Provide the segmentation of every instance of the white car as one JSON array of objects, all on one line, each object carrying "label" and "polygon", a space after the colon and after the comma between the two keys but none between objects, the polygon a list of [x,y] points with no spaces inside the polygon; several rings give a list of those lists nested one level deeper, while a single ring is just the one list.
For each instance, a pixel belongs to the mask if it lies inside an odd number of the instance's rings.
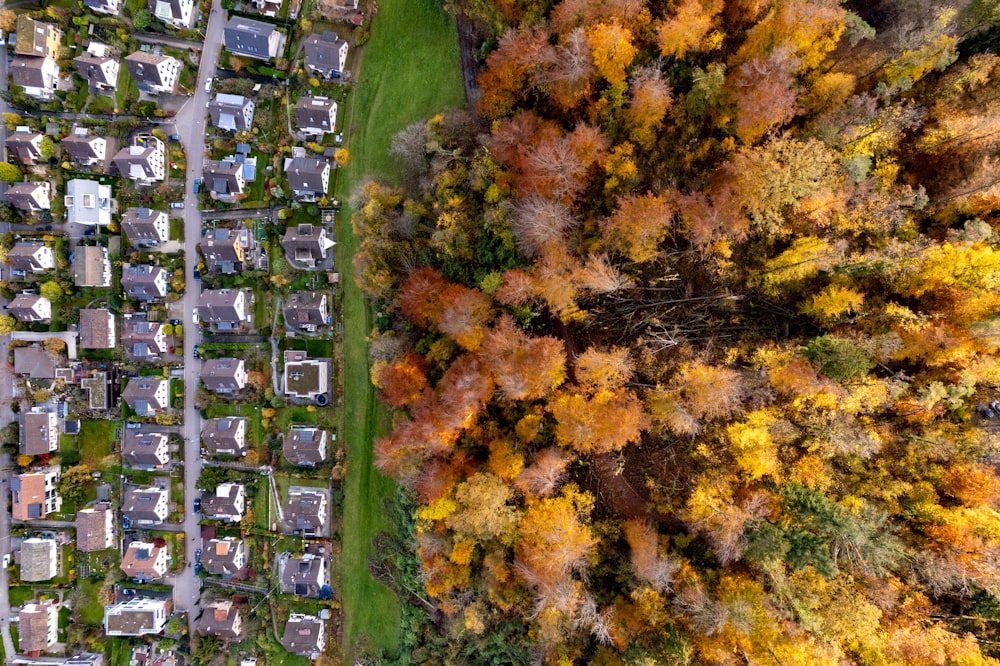
[{"label": "white car", "polygon": [[210,93],[213,80],[213,79],[214,78],[210,77],[206,80],[205,85],[205,91],[206,93]]},{"label": "white car", "polygon": [[197,309],[193,310],[192,315],[193,324],[198,325],[200,321],[199,313]]}]

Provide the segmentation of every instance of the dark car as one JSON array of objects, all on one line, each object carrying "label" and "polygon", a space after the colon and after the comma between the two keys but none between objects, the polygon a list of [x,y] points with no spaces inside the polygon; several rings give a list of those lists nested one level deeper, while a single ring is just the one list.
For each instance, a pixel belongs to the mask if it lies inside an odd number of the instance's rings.
[{"label": "dark car", "polygon": [[[195,358],[199,358],[199,347],[198,345],[194,345],[193,350],[193,357]],[[200,499],[196,499],[196,503],[200,501]]]},{"label": "dark car", "polygon": [[200,512],[200,497],[196,497],[193,504],[194,508],[194,512],[196,513]]},{"label": "dark car", "polygon": [[172,141],[179,141],[180,139],[179,135],[175,134],[173,134],[169,136],[169,139]]}]

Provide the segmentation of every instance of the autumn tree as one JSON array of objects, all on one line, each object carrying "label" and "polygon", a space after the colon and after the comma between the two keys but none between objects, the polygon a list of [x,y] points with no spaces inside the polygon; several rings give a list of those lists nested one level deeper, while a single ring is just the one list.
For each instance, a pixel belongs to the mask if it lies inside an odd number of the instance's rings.
[{"label": "autumn tree", "polygon": [[705,46],[710,46],[706,39],[715,26],[715,21],[724,4],[718,0],[685,0],[676,5],[675,14],[661,22],[657,36],[657,41],[662,55],[683,58],[690,51],[700,51]]},{"label": "autumn tree", "polygon": [[555,433],[557,441],[562,445],[573,449],[580,453],[604,453],[620,449],[629,443],[638,441],[640,434],[650,425],[642,403],[634,392],[628,389],[621,388],[616,390],[601,390],[589,396],[570,390],[563,390],[548,406],[556,421]]},{"label": "autumn tree", "polygon": [[668,194],[655,194],[648,192],[643,195],[631,194],[618,199],[616,211],[603,223],[603,240],[611,249],[622,253],[631,260],[639,263],[653,260],[659,254],[659,245],[672,228],[675,208]]}]

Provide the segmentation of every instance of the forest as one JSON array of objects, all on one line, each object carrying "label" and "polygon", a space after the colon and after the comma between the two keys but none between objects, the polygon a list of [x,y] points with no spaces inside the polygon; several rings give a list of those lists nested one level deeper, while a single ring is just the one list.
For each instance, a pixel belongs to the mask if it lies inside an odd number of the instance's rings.
[{"label": "forest", "polygon": [[391,143],[405,183],[366,182],[353,196],[353,228],[362,238],[355,274],[379,313],[371,338],[372,380],[396,414],[392,433],[374,443],[378,468],[397,480],[409,504],[398,535],[383,535],[400,557],[377,564],[407,603],[407,634],[399,663],[1000,665],[1000,411],[988,406],[1000,397],[1000,151],[1000,5],[995,0],[840,2],[833,0],[449,0],[448,9],[472,26],[481,42],[481,96],[473,109],[447,112],[406,128]]}]

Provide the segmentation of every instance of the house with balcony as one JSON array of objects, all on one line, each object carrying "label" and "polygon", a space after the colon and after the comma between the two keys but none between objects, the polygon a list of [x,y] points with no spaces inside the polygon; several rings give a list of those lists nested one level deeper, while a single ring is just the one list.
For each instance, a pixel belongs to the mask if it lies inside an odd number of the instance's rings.
[{"label": "house with balcony", "polygon": [[84,552],[93,552],[105,550],[115,547],[116,543],[115,517],[113,508],[109,502],[101,502],[77,512],[76,520],[77,540],[77,549]]},{"label": "house with balcony", "polygon": [[314,488],[295,486],[290,486],[288,493],[288,498],[284,506],[285,527],[291,532],[303,536],[320,536],[328,529],[328,504],[326,494]]},{"label": "house with balcony", "polygon": [[286,231],[282,240],[282,246],[289,261],[295,268],[308,270],[326,261],[328,253],[334,247],[335,242],[327,236],[326,228],[309,224],[291,225]]},{"label": "house with balcony", "polygon": [[168,408],[169,404],[169,379],[139,376],[130,379],[122,394],[122,398],[137,415],[145,417],[152,417]]},{"label": "house with balcony", "polygon": [[195,5],[194,0],[148,0],[148,9],[154,16],[166,24],[181,30],[191,28],[195,14]]},{"label": "house with balcony", "polygon": [[48,454],[58,450],[60,433],[58,417],[54,412],[40,411],[41,407],[23,414],[19,442],[19,454],[33,456]]},{"label": "house with balcony", "polygon": [[6,141],[6,145],[8,152],[13,154],[21,164],[28,166],[33,165],[42,161],[41,152],[41,144],[43,137],[41,133],[33,132],[26,126],[18,126],[13,133],[9,135]]},{"label": "house with balcony", "polygon": [[136,185],[147,186],[164,180],[166,171],[164,145],[161,140],[151,135],[140,135],[135,137],[132,145],[122,149],[113,158],[112,162],[120,174],[124,177],[134,181]]},{"label": "house with balcony", "polygon": [[133,469],[148,470],[161,470],[170,460],[169,441],[167,433],[150,431],[140,428],[138,423],[128,423],[125,432],[122,448],[122,455],[125,462]]},{"label": "house with balcony", "polygon": [[156,487],[147,488],[133,488],[125,491],[121,507],[122,515],[128,521],[128,526],[141,527],[149,527],[162,524],[167,518],[169,511],[168,490]]},{"label": "house with balcony", "polygon": [[330,584],[330,577],[329,564],[323,554],[307,553],[300,554],[283,553],[278,559],[278,574],[280,591],[285,594],[293,594],[304,597],[320,598],[324,587],[329,588]]},{"label": "house with balcony", "polygon": [[227,537],[208,539],[203,540],[201,561],[203,569],[209,574],[227,579],[238,577],[247,565],[248,561],[248,554],[245,540],[227,535]]},{"label": "house with balcony", "polygon": [[38,657],[44,652],[56,644],[58,640],[58,608],[57,601],[53,599],[40,602],[29,602],[22,605],[17,616],[18,639],[20,652],[31,657]]},{"label": "house with balcony", "polygon": [[233,55],[263,60],[270,60],[278,56],[282,41],[282,36],[273,24],[263,22],[239,16],[231,16],[224,28],[224,45],[226,50]]},{"label": "house with balcony", "polygon": [[308,425],[297,425],[293,424],[289,428],[282,445],[283,454],[290,464],[302,467],[314,468],[323,464],[327,457],[327,431]]},{"label": "house with balcony", "polygon": [[219,332],[238,331],[246,330],[252,327],[253,322],[252,309],[254,300],[253,291],[248,289],[205,289],[200,295],[198,305],[201,321],[208,325],[213,329]]},{"label": "house with balcony", "polygon": [[328,325],[332,322],[328,304],[327,294],[323,292],[317,292],[297,291],[288,295],[284,302],[283,309],[283,315],[287,326],[311,332],[315,332],[319,327]]},{"label": "house with balcony", "polygon": [[79,333],[80,347],[84,349],[113,349],[116,345],[116,326],[114,314],[106,308],[85,308],[80,310]]},{"label": "house with balcony", "polygon": [[132,317],[125,321],[122,337],[122,344],[125,354],[131,359],[139,361],[151,361],[159,359],[161,355],[167,352],[169,348],[163,323],[145,320]]},{"label": "house with balcony", "polygon": [[208,188],[212,199],[229,203],[235,202],[241,199],[246,193],[246,182],[244,165],[230,159],[218,160],[206,160],[203,174],[204,182]]},{"label": "house with balcony", "polygon": [[168,286],[168,278],[166,270],[161,267],[146,264],[134,265],[126,263],[122,269],[121,285],[130,299],[146,302],[156,301],[163,298],[167,294]]},{"label": "house with balcony", "polygon": [[323,159],[304,157],[285,158],[284,167],[289,187],[297,200],[311,202],[327,196],[331,167],[329,162]]},{"label": "house with balcony", "polygon": [[247,386],[247,374],[244,359],[225,358],[209,359],[202,364],[201,378],[207,389],[220,395],[231,396]]},{"label": "house with balcony", "polygon": [[312,34],[303,41],[305,69],[313,76],[321,78],[338,78],[346,68],[349,47],[348,42],[342,39],[334,32],[325,31],[320,34]]},{"label": "house with balcony", "polygon": [[94,91],[112,91],[116,89],[120,70],[120,64],[109,46],[93,41],[91,41],[84,53],[74,59],[78,74],[86,81],[90,89]]},{"label": "house with balcony", "polygon": [[103,162],[106,157],[107,140],[100,136],[89,134],[87,128],[76,128],[72,134],[62,139],[61,144],[64,156],[69,158],[72,163],[81,166],[92,166]]},{"label": "house with balcony", "polygon": [[214,492],[208,491],[203,492],[201,498],[201,512],[206,518],[231,523],[241,522],[245,509],[246,498],[244,485],[239,483],[222,483],[217,486]]},{"label": "house with balcony", "polygon": [[77,179],[67,181],[64,199],[68,222],[74,224],[107,226],[111,220],[112,204],[111,187],[94,180]]},{"label": "house with balcony", "polygon": [[209,103],[208,110],[212,126],[226,131],[233,132],[244,130],[248,131],[252,129],[255,105],[253,101],[245,97],[238,95],[220,93]]},{"label": "house with balcony", "polygon": [[321,136],[326,133],[336,131],[336,127],[338,107],[336,102],[326,97],[319,97],[303,96],[298,101],[293,110],[296,130],[303,134],[317,136]]},{"label": "house with balcony", "polygon": [[60,475],[58,467],[48,467],[34,471],[12,476],[10,483],[10,488],[12,495],[12,506],[11,513],[14,520],[24,521],[31,520],[42,520],[49,514],[58,512],[62,504],[62,499],[58,492],[58,483]]},{"label": "house with balcony", "polygon": [[169,219],[166,212],[144,208],[128,208],[122,218],[121,229],[131,245],[138,248],[149,248],[156,247],[169,240]]},{"label": "house with balcony", "polygon": [[202,420],[201,438],[203,447],[208,454],[241,457],[247,452],[246,439],[248,421],[246,417],[238,417],[229,416]]},{"label": "house with balcony", "polygon": [[165,94],[171,94],[177,85],[182,67],[181,62],[170,56],[158,55],[141,50],[127,56],[124,60],[131,78],[135,81],[140,90],[152,95]]},{"label": "house with balcony", "polygon": [[317,617],[296,612],[292,612],[285,626],[281,642],[287,651],[297,655],[308,657],[312,659],[318,659],[322,654],[325,648],[326,638],[324,621]]},{"label": "house with balcony", "polygon": [[214,602],[205,606],[197,625],[198,632],[205,636],[214,636],[229,640],[239,639],[243,631],[242,616],[238,606],[228,599]]},{"label": "house with balcony", "polygon": [[330,358],[309,358],[306,351],[292,350],[285,350],[284,357],[283,388],[286,395],[305,400],[316,400],[317,404],[326,403],[319,396],[326,397],[329,391],[330,367]]},{"label": "house with balcony", "polygon": [[128,545],[122,558],[120,568],[125,573],[126,577],[136,582],[143,583],[158,580],[167,573],[169,566],[169,548],[165,546],[158,546],[154,543],[141,541],[133,541]]}]

